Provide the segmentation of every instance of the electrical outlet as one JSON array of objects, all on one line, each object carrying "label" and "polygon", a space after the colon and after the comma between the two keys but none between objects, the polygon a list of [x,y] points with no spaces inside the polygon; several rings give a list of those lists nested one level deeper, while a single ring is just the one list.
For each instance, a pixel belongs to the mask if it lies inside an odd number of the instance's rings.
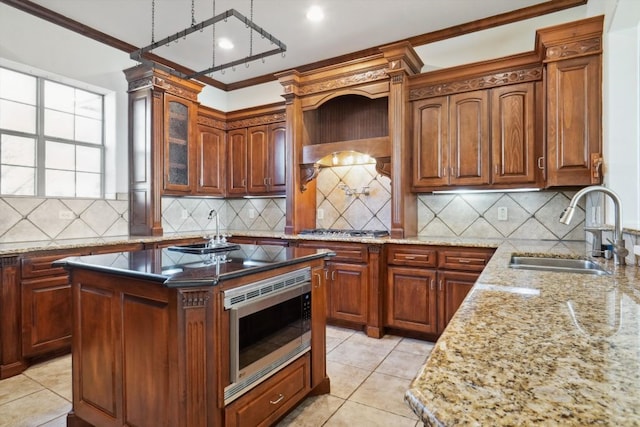
[{"label": "electrical outlet", "polygon": [[189,215],[188,211],[186,210],[188,209],[182,209],[181,215],[181,219],[187,219]]},{"label": "electrical outlet", "polygon": [[59,219],[67,220],[71,220],[75,218],[75,216],[73,212],[69,210],[60,210],[59,213]]},{"label": "electrical outlet", "polygon": [[321,220],[324,219],[324,210],[322,209],[317,209],[317,219]]},{"label": "electrical outlet", "polygon": [[254,209],[249,209],[249,217],[250,219],[254,219],[256,216],[256,210]]},{"label": "electrical outlet", "polygon": [[507,221],[508,219],[508,208],[506,207],[498,207],[498,220],[501,221]]}]

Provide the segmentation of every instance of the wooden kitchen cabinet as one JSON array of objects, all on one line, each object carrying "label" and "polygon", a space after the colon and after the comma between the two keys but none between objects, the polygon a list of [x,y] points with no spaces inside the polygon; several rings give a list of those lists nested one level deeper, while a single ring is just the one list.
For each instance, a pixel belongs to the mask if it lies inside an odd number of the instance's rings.
[{"label": "wooden kitchen cabinet", "polygon": [[490,180],[489,135],[489,94],[487,90],[469,92],[417,101],[413,103],[413,189],[419,191],[436,187],[478,185],[488,184]]},{"label": "wooden kitchen cabinet", "polygon": [[196,194],[207,195],[224,196],[226,189],[226,136],[223,130],[208,126],[198,124],[196,146]]},{"label": "wooden kitchen cabinet", "polygon": [[434,334],[438,332],[437,301],[437,292],[435,287],[436,279],[436,270],[394,266],[389,266],[387,272],[386,307],[386,319],[385,326],[418,332]]},{"label": "wooden kitchen cabinet", "polygon": [[601,184],[602,131],[601,54],[551,62],[547,64],[546,104],[547,114],[546,138],[547,142],[547,161],[546,186],[581,185]]},{"label": "wooden kitchen cabinet", "polygon": [[438,274],[438,289],[442,296],[439,309],[441,313],[439,317],[440,324],[439,328],[442,332],[458,309],[478,278],[479,273],[462,272],[454,271],[440,271]]},{"label": "wooden kitchen cabinet", "polygon": [[228,181],[227,190],[227,194],[231,196],[238,195],[247,195],[247,156],[248,150],[247,129],[235,129],[228,132],[228,172],[227,177]]},{"label": "wooden kitchen cabinet", "polygon": [[248,138],[248,157],[247,161],[248,179],[248,194],[254,195],[284,193],[286,184],[285,146],[286,140],[285,123],[272,123],[274,124],[251,127],[247,130]]},{"label": "wooden kitchen cabinet", "polygon": [[164,129],[165,135],[164,178],[164,194],[192,193],[194,189],[194,182],[195,150],[193,125],[196,121],[197,105],[189,100],[165,93],[165,118]]},{"label": "wooden kitchen cabinet", "polygon": [[340,320],[357,324],[366,325],[367,321],[368,285],[368,274],[367,265],[335,262],[329,262],[329,275],[330,279],[328,292],[329,296],[327,317],[330,319]]},{"label": "wooden kitchen cabinet", "polygon": [[538,158],[542,156],[540,140],[536,133],[536,84],[532,82],[510,85],[495,88],[490,91],[491,101],[491,147],[493,168],[491,182],[495,184],[533,184],[537,186],[541,174],[538,164]]}]

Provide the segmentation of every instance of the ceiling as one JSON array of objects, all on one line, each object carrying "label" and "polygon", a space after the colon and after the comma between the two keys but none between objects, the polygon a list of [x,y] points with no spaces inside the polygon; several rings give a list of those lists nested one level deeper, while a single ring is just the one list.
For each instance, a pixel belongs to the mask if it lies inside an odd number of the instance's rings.
[{"label": "ceiling", "polygon": [[[482,0],[482,7],[478,7],[479,0],[253,0],[253,22],[284,43],[287,48],[285,55],[279,54],[214,73],[210,76],[222,89],[271,78],[273,73],[324,61],[405,39],[422,44],[434,39],[430,34],[441,38],[464,33],[498,22],[504,23],[537,15],[585,3],[585,0]],[[88,28],[80,26],[80,31],[96,36],[94,29],[104,34],[97,37],[123,50],[151,45],[152,37],[151,13],[153,1],[155,10],[154,40],[159,41],[191,26],[193,5],[193,21],[197,23],[213,17],[214,0],[0,0],[36,15],[50,15],[46,19],[78,30],[78,22]],[[213,60],[213,25],[152,52],[162,58],[196,71],[210,68]],[[217,47],[215,54],[215,65],[242,58],[249,54],[249,29],[234,17],[215,25],[215,37],[219,40],[223,35],[237,41],[236,48],[240,53],[230,56]],[[251,17],[251,0],[215,0],[215,15],[233,8],[247,17]],[[326,17],[320,22],[310,22],[304,16],[311,5],[321,6]],[[252,54],[274,48],[254,32]],[[486,19],[500,14],[504,19]]]}]

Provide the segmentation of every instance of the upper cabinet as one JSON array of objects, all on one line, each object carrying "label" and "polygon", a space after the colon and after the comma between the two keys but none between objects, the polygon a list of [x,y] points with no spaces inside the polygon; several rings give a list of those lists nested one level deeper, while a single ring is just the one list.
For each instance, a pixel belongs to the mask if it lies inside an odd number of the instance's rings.
[{"label": "upper cabinet", "polygon": [[198,111],[198,119],[195,155],[196,171],[195,179],[196,183],[195,193],[203,195],[224,196],[226,191],[226,160],[227,156],[226,137],[226,133],[224,129],[224,123],[215,111],[201,106]]},{"label": "upper cabinet", "polygon": [[232,196],[257,195],[284,195],[286,188],[286,176],[288,169],[285,162],[286,148],[286,128],[284,112],[281,103],[252,109],[228,113],[228,126],[227,195]]},{"label": "upper cabinet", "polygon": [[188,193],[192,192],[194,185],[195,146],[193,126],[195,122],[197,105],[189,100],[165,93],[165,102],[164,114],[165,118],[164,129],[165,133],[163,187],[165,193]]},{"label": "upper cabinet", "polygon": [[[547,101],[546,106],[547,124],[546,128],[547,152],[547,185],[554,186],[600,184],[602,177],[601,171],[602,161],[602,113],[601,38],[595,29],[595,34],[587,34],[585,39],[574,42],[567,52],[566,46],[547,47],[547,69],[546,92]],[[561,55],[559,50],[565,50]]]}]

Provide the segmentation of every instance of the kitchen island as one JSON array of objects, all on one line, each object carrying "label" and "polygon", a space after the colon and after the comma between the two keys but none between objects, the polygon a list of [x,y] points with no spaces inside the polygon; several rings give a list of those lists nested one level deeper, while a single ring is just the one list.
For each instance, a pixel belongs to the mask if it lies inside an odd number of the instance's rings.
[{"label": "kitchen island", "polygon": [[508,241],[500,246],[436,345],[430,356],[405,395],[405,400],[426,425],[442,426],[463,425],[640,425],[640,269],[636,266],[617,267],[610,261],[599,261],[612,274],[604,276],[512,269],[509,265],[512,254],[547,255],[558,257],[579,257],[585,254],[585,243],[518,242]]},{"label": "kitchen island", "polygon": [[[325,358],[325,259],[333,254],[329,251],[254,245],[233,245],[222,251],[209,254],[185,253],[169,249],[157,249],[69,258],[57,262],[69,270],[73,301],[73,342],[72,346],[73,408],[67,418],[68,425],[205,426],[273,423],[308,395],[326,393],[329,389]],[[260,284],[260,295],[269,292],[280,295],[281,285],[290,290],[293,282],[305,285],[310,304],[298,317],[299,336],[306,336],[307,344],[293,356],[269,365],[269,374],[246,384],[241,393],[230,393],[234,372],[232,331],[236,322],[227,307],[226,294]],[[234,381],[240,383],[245,372],[241,369]]]}]

